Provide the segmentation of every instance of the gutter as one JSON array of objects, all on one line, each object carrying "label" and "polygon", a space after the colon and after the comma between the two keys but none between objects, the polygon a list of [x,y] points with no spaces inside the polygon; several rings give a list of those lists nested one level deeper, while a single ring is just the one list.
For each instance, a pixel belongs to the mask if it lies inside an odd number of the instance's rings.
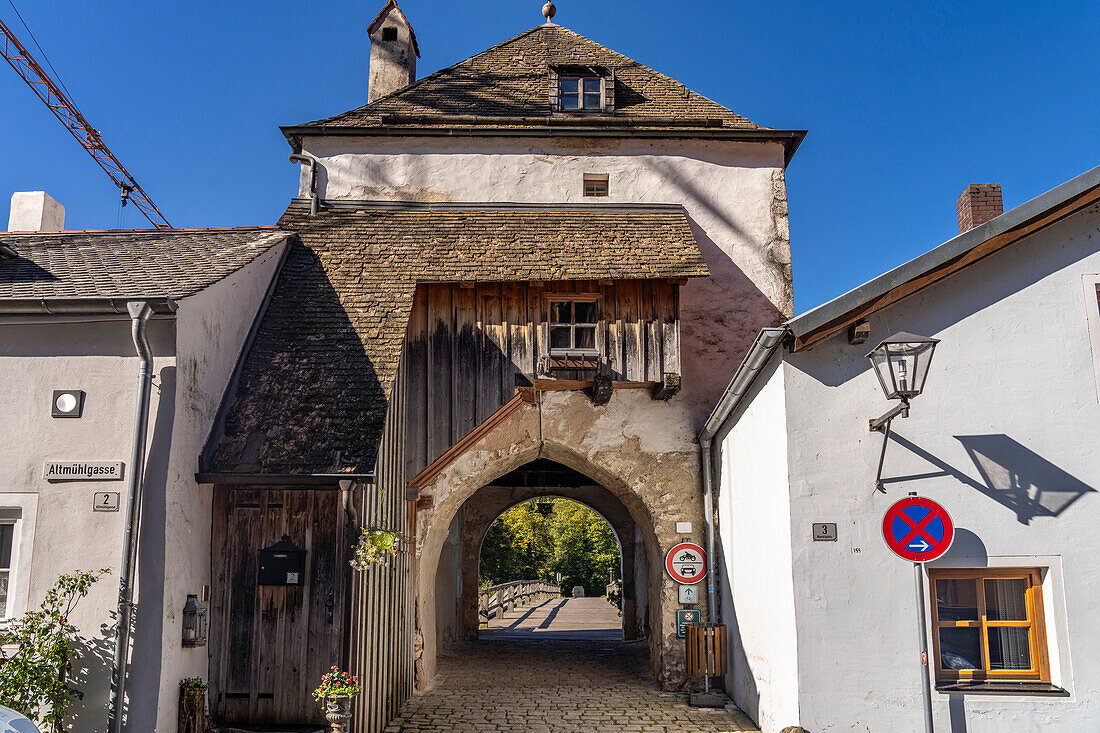
[{"label": "gutter", "polygon": [[[112,685],[109,700],[107,730],[113,733],[121,733],[123,726],[122,710],[128,667],[126,659],[129,645],[133,605],[133,578],[136,571],[142,495],[143,490],[151,384],[153,372],[153,357],[147,334],[148,321],[155,311],[150,301],[134,300],[127,303],[127,310],[131,318],[131,330],[136,352],[140,358],[135,416],[127,491],[128,513],[124,532],[123,555],[121,564],[116,639],[112,665]],[[175,305],[171,300],[163,299],[174,313]]]},{"label": "gutter", "polygon": [[708,571],[708,606],[709,618],[712,623],[717,623],[718,614],[717,601],[717,567],[715,549],[714,501],[715,493],[713,482],[714,469],[712,447],[714,438],[736,408],[763,368],[788,335],[786,326],[777,328],[766,328],[759,333],[712,412],[699,435],[704,491],[704,502]]},{"label": "gutter", "polygon": [[216,472],[200,472],[195,474],[196,482],[200,484],[215,484],[229,486],[288,486],[338,486],[339,481],[352,480],[362,483],[375,484],[375,476],[373,472],[361,473],[293,474]]},{"label": "gutter", "polygon": [[62,297],[40,298],[0,298],[0,315],[109,315],[130,314],[129,304],[136,302],[146,303],[151,310],[151,314],[174,316],[178,307],[171,297],[151,297],[132,296],[128,297]]},{"label": "gutter", "polygon": [[674,129],[626,127],[573,126],[557,126],[541,125],[506,127],[492,127],[480,125],[443,126],[439,125],[338,127],[321,125],[279,127],[295,154],[301,152],[301,138],[305,136],[333,136],[444,137],[564,137],[666,139],[710,139],[755,142],[777,141],[785,145],[785,165],[789,163],[807,133],[803,130],[738,129],[728,128],[688,128]]}]

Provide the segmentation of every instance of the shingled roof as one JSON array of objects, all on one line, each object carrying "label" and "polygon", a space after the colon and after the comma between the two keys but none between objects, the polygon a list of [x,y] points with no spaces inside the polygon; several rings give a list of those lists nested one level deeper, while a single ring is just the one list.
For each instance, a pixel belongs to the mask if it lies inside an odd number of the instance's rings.
[{"label": "shingled roof", "polygon": [[310,217],[308,206],[291,205],[280,220],[280,226],[297,233],[253,345],[244,364],[234,402],[228,412],[222,440],[207,471],[214,473],[315,474],[369,472],[373,467],[389,397],[399,361],[417,282],[637,279],[704,276],[709,274],[682,208],[673,206],[637,207],[484,208],[436,206],[406,209],[330,209]]},{"label": "shingled roof", "polygon": [[769,130],[692,91],[679,82],[559,25],[547,24],[532,29],[457,64],[434,73],[368,105],[328,118],[282,129],[289,136],[319,129],[463,125],[474,123],[501,127],[552,123],[548,79],[553,68],[577,66],[598,67],[614,74],[614,113],[597,115],[586,113],[555,113],[556,123],[600,123],[606,125],[663,128],[675,126],[711,127],[744,130]]},{"label": "shingled roof", "polygon": [[177,299],[188,297],[221,280],[292,235],[271,227],[230,229],[73,231],[46,233],[18,233],[0,232],[0,246],[10,254],[0,257],[0,300],[75,298],[114,298],[161,296]]}]

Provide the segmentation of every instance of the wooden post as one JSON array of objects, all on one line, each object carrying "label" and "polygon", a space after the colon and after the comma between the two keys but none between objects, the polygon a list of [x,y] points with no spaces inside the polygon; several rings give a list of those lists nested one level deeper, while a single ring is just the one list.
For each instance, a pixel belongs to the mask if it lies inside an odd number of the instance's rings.
[{"label": "wooden post", "polygon": [[178,733],[206,733],[206,722],[205,699],[206,687],[185,687],[181,685],[178,706],[178,716],[177,729]]}]

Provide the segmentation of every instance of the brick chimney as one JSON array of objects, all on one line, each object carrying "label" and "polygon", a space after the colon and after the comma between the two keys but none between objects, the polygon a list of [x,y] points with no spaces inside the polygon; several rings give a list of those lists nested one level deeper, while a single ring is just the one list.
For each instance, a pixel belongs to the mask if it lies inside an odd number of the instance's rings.
[{"label": "brick chimney", "polygon": [[960,234],[983,224],[1003,213],[1003,203],[1000,183],[970,184],[958,198],[957,203],[958,229]]},{"label": "brick chimney", "polygon": [[12,193],[8,226],[9,232],[59,231],[64,229],[65,210],[63,206],[43,191]]},{"label": "brick chimney", "polygon": [[368,28],[371,47],[368,76],[368,103],[397,91],[412,83],[416,78],[416,59],[420,56],[413,28],[394,0],[389,1]]}]

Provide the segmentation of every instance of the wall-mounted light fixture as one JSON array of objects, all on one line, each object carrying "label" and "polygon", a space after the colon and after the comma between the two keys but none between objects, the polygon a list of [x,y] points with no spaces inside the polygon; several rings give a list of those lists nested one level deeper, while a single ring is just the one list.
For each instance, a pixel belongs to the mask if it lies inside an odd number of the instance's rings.
[{"label": "wall-mounted light fixture", "polygon": [[883,432],[883,442],[875,482],[875,489],[885,492],[881,479],[884,460],[892,420],[897,417],[907,418],[911,399],[922,393],[932,357],[939,340],[901,332],[884,340],[866,356],[871,360],[876,375],[887,399],[899,399],[899,404],[880,417],[869,421],[869,430]]},{"label": "wall-mounted light fixture", "polygon": [[85,397],[85,393],[80,390],[54,390],[52,394],[52,402],[51,415],[55,418],[77,418],[81,417]]},{"label": "wall-mounted light fixture", "polygon": [[186,602],[182,612],[183,627],[182,632],[182,646],[187,647],[199,647],[207,645],[207,608],[199,602],[197,594],[188,594]]}]

